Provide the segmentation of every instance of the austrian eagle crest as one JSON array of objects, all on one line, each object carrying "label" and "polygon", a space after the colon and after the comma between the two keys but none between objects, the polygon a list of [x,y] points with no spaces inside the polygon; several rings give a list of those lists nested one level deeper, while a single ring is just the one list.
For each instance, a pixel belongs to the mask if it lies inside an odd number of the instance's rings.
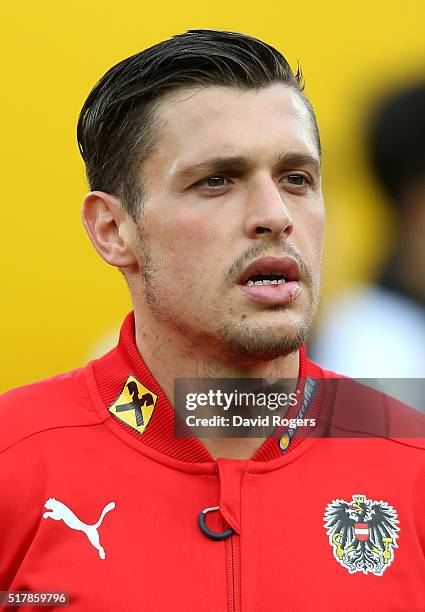
[{"label": "austrian eagle crest", "polygon": [[357,572],[372,573],[378,576],[382,576],[384,571],[393,562],[399,528],[396,510],[386,502],[369,500],[364,494],[353,495],[351,502],[338,499],[333,501],[327,505],[324,518],[326,532],[329,537],[329,543],[332,547],[335,559],[352,574]]}]

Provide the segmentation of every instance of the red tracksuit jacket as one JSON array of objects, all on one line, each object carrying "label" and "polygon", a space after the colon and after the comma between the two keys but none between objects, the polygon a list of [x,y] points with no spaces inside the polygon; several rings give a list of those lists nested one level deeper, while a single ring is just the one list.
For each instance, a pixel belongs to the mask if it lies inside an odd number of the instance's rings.
[{"label": "red tracksuit jacket", "polygon": [[[213,459],[198,439],[177,439],[174,434],[172,408],[138,353],[134,339],[134,318],[130,314],[123,326],[118,347],[82,369],[9,392],[0,399],[0,591],[69,592],[70,609],[83,612],[164,611],[216,612],[323,611],[425,612],[425,449],[422,439],[396,440],[385,438],[292,438],[269,438],[249,461]],[[135,419],[136,410],[118,410],[119,406],[141,397],[142,392],[153,399],[143,407],[144,433],[122,422],[117,415]],[[321,380],[332,375],[308,360],[303,349],[300,354],[300,378]],[[201,510],[218,506],[221,510],[202,515],[208,528],[216,533],[232,528],[232,536],[216,542],[202,532],[197,521]],[[309,416],[320,414],[327,389],[316,393],[309,407]],[[27,609],[43,609],[32,603]]]}]

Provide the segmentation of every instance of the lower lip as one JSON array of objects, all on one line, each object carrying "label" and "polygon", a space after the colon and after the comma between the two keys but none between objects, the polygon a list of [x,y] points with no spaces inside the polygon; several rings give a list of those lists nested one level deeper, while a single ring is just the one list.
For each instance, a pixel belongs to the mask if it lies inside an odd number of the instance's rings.
[{"label": "lower lip", "polygon": [[280,285],[252,285],[254,286],[241,285],[237,286],[250,298],[254,301],[265,304],[274,305],[282,305],[291,302],[297,298],[301,291],[300,285],[295,281],[290,281]]}]

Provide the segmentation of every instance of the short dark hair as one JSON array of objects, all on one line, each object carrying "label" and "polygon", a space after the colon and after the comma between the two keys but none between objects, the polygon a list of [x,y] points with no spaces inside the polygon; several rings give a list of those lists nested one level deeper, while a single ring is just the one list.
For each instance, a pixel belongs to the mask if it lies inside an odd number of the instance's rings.
[{"label": "short dark hair", "polygon": [[294,73],[283,55],[271,46],[255,38],[239,33],[210,30],[191,30],[151,47],[122,61],[110,69],[95,86],[86,100],[79,116],[77,134],[80,151],[85,162],[87,175],[91,189],[104,191],[118,196],[134,220],[144,193],[138,170],[153,144],[152,123],[154,109],[163,96],[178,89],[199,85],[204,86],[224,86],[245,89],[265,88],[275,83],[282,83],[297,90],[304,100],[310,113],[320,153],[320,140],[316,119],[311,105],[303,94],[304,84],[300,68]]},{"label": "short dark hair", "polygon": [[396,205],[403,205],[403,193],[411,180],[425,175],[425,81],[407,84],[403,88],[388,93],[377,103],[370,118],[367,133],[367,142],[372,169],[387,195],[390,202]]}]

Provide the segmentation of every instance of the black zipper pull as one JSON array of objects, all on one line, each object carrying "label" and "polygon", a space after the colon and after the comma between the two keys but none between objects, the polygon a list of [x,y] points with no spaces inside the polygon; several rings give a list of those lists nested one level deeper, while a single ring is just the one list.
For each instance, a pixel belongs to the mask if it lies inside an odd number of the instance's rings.
[{"label": "black zipper pull", "polygon": [[215,511],[219,511],[219,506],[207,508],[200,512],[198,519],[198,523],[201,530],[207,537],[215,541],[220,541],[226,539],[236,532],[232,528],[231,527],[221,532],[215,532],[209,529],[206,525],[205,521],[205,517],[207,513]]}]

